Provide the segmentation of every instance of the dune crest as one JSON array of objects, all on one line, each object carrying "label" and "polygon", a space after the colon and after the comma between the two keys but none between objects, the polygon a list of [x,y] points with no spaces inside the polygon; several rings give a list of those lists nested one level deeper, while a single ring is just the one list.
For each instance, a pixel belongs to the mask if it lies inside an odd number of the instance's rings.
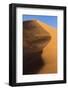
[{"label": "dune crest", "polygon": [[[25,69],[28,68],[29,67],[29,70],[25,70],[28,72],[26,72],[28,75],[29,71],[30,73],[34,73],[35,72],[34,68],[36,65],[38,69],[38,71],[37,69],[36,73],[40,74],[38,73],[42,74],[49,73],[57,73],[57,30],[51,26],[44,23],[40,21],[36,20],[30,20],[28,21],[24,21],[23,23],[24,33],[23,31],[24,35],[23,33],[24,41],[23,39],[24,43],[24,46],[23,44],[24,50],[24,56],[27,57],[27,59],[25,58],[24,62],[25,61],[26,61],[25,64],[24,65]],[[41,53],[39,52],[43,51],[42,56],[43,59],[42,62],[43,63],[45,64],[42,66],[41,64],[40,62],[39,64],[39,59],[40,61],[42,60],[38,58],[40,57],[41,58]],[[32,66],[34,67],[32,67],[34,72],[30,71],[30,69],[31,67],[28,66]],[[33,58],[35,59],[30,60],[28,60],[28,58],[32,58],[35,57]],[[26,66],[26,63],[27,61],[28,67]],[[43,67],[40,67],[38,68],[38,66],[41,66]],[[34,61],[33,62],[32,64],[32,60]],[[34,63],[35,63],[35,65],[33,64]],[[30,61],[30,64],[29,62]]]},{"label": "dune crest", "polygon": [[[50,26],[39,21],[37,21],[44,29],[45,27],[45,31],[46,30],[50,33],[51,37],[51,40],[47,46],[47,48],[46,46],[43,50],[43,54],[42,55],[43,59],[46,64],[47,65],[43,67],[40,71],[40,73],[45,73],[43,72],[50,73],[57,73],[57,30],[54,28]],[[45,57],[46,59],[48,61],[45,61]]]}]

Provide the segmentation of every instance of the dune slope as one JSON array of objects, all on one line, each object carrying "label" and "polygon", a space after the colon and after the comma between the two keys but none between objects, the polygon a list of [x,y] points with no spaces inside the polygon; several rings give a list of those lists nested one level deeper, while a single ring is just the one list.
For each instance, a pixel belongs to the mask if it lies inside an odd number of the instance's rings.
[{"label": "dune slope", "polygon": [[51,36],[51,39],[49,43],[43,50],[43,54],[42,55],[45,65],[44,67],[43,65],[43,67],[40,71],[39,73],[57,73],[57,30],[54,28],[50,26],[39,21],[37,21],[44,29],[45,27],[46,32],[47,30]]},{"label": "dune slope", "polygon": [[[23,33],[24,37],[24,56],[26,57],[27,54],[28,56],[32,54],[29,53],[35,53],[36,52],[37,53],[41,51],[43,51],[41,56],[42,56],[43,59],[42,60],[44,63],[44,65],[39,69],[37,73],[39,74],[52,73],[57,73],[57,30],[51,26],[41,22],[41,21],[36,20],[32,20],[30,21],[26,21],[22,24],[24,24],[24,33],[23,31],[24,35]],[[36,62],[35,63],[37,62],[36,67],[38,65],[39,67],[39,60],[32,60]],[[34,69],[35,65],[32,63],[31,63],[33,67]],[[25,66],[24,64],[25,68],[27,68],[26,63]],[[25,60],[28,62],[29,62],[29,60]],[[30,66],[29,64],[28,67]],[[32,62],[31,60],[30,62]]]}]

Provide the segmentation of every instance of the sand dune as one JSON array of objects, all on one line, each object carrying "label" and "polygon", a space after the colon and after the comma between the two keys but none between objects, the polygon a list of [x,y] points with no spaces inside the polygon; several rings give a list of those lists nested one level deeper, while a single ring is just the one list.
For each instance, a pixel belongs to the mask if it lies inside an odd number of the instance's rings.
[{"label": "sand dune", "polygon": [[[43,73],[56,73],[57,71],[57,31],[56,29],[52,27],[37,20],[32,20],[30,21],[26,21],[23,23],[24,29],[23,36],[24,34],[24,45],[23,43],[24,47],[24,59],[25,57],[24,62],[24,72],[27,74],[38,73],[42,74]],[[42,60],[40,59],[42,56]],[[31,68],[33,68],[33,72],[32,70]],[[40,63],[38,62],[43,61]],[[43,53],[38,53],[41,52]],[[40,64],[43,63],[45,64]],[[38,71],[37,69],[38,67]]]},{"label": "sand dune", "polygon": [[[47,48],[46,46],[43,50],[43,52],[42,56],[44,61],[46,65],[44,66],[43,67],[40,71],[40,73],[45,73],[43,72],[48,73],[56,73],[57,71],[57,30],[54,28],[50,26],[39,21],[37,21],[44,29],[45,27],[45,31],[46,30],[50,33],[51,37],[51,40],[47,46]],[[45,59],[46,59],[46,60],[45,61]]]},{"label": "sand dune", "polygon": [[24,30],[23,34],[24,32],[23,36],[24,34],[24,47],[26,50],[26,52],[29,52],[29,50],[32,54],[32,52],[36,52],[40,51],[46,46],[49,41],[51,37],[49,33],[47,32],[49,31],[47,31],[42,27],[41,26],[36,20],[32,20],[30,21],[24,21],[23,26]]}]

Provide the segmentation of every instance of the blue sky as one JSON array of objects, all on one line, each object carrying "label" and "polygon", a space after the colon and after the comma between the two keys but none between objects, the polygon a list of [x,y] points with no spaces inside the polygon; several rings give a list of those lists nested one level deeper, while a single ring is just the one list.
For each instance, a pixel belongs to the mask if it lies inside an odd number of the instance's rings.
[{"label": "blue sky", "polygon": [[50,25],[55,28],[57,28],[57,16],[47,16],[35,15],[23,15],[23,19],[24,21],[27,20],[33,20],[33,19],[42,21],[43,22]]}]

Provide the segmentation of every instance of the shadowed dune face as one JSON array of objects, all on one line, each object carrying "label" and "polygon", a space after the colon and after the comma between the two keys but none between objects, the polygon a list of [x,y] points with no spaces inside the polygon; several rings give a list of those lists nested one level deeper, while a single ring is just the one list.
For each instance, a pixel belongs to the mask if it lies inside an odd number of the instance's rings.
[{"label": "shadowed dune face", "polygon": [[24,41],[23,39],[24,43],[23,45],[26,53],[38,52],[42,50],[49,42],[51,38],[50,34],[44,29],[41,27],[37,21],[33,20],[34,21],[24,21],[23,24],[24,32],[23,30],[23,34],[24,38],[23,36]]},{"label": "shadowed dune face", "polygon": [[42,60],[41,53],[43,52],[35,52],[34,54],[34,52],[30,54],[29,53],[27,54],[24,53],[24,55],[23,60],[24,58],[23,63],[24,63],[23,66],[23,74],[25,75],[30,74],[34,74],[38,73],[42,66],[43,67],[44,66],[44,62]]},{"label": "shadowed dune face", "polygon": [[23,24],[23,59],[24,57],[23,62],[23,73],[24,75],[31,74],[37,74],[41,73],[39,74],[50,73],[56,73],[57,71],[57,55],[56,57],[57,53],[56,50],[57,46],[55,45],[57,45],[56,40],[57,36],[56,31],[55,29],[49,26],[48,25],[36,20],[32,20],[30,21],[24,21]]},{"label": "shadowed dune face", "polygon": [[24,21],[23,24],[24,31],[23,32],[23,37],[24,35],[23,40],[23,45],[24,51],[23,49],[24,53],[24,57],[23,64],[24,62],[23,67],[23,74],[34,74],[38,73],[40,69],[44,64],[44,63],[41,56],[43,48],[47,45],[51,38],[50,34],[39,25],[40,24],[36,22],[38,21],[32,20],[34,21]]}]

